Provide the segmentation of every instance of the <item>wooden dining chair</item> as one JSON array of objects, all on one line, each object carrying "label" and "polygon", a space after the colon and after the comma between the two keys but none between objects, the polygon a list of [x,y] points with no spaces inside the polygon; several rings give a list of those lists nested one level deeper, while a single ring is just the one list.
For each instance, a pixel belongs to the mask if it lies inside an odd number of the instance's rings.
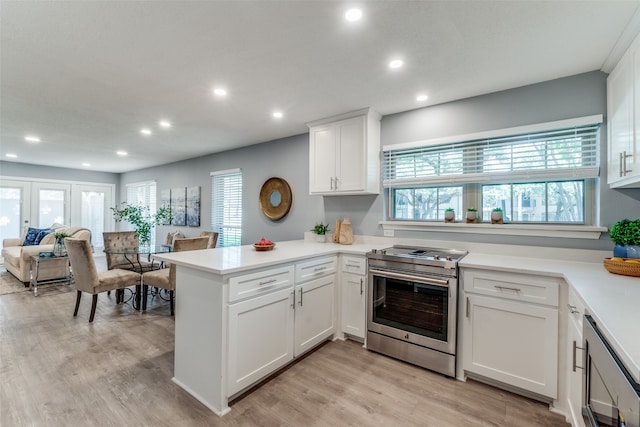
[{"label": "wooden dining chair", "polygon": [[[164,289],[169,292],[170,311],[172,317],[174,314],[174,294],[176,287],[176,268],[175,264],[170,264],[170,267],[146,272],[142,275],[143,295],[142,308],[146,311],[147,297],[147,291],[149,286]],[[194,250],[207,249],[210,239],[206,237],[198,237],[179,239],[174,240],[173,252],[177,252]]]},{"label": "wooden dining chair", "polygon": [[[87,240],[70,238],[65,238],[65,243],[77,292],[76,302],[74,312],[74,318],[77,314],[81,298],[83,292],[89,293],[93,295],[89,323],[93,322],[97,303],[97,298],[99,293],[113,290],[120,290],[130,286],[140,284],[141,274],[132,271],[120,269],[114,269],[98,273],[90,244]],[[120,299],[121,293],[117,293]]]},{"label": "wooden dining chair", "polygon": [[209,237],[209,240],[207,248],[215,248],[217,243],[219,233],[218,232],[208,231],[203,231],[200,233],[200,237],[204,237],[205,236]]}]

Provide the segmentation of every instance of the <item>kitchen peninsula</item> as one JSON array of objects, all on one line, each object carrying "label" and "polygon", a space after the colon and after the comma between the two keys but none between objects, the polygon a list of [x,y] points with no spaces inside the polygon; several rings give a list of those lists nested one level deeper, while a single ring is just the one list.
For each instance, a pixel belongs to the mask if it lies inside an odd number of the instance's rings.
[{"label": "kitchen peninsula", "polygon": [[[279,304],[287,308],[300,302],[297,298],[298,283],[317,282],[316,289],[335,289],[322,286],[336,280],[335,300],[339,305],[340,281],[335,279],[337,256],[362,256],[370,250],[400,243],[442,246],[443,242],[409,241],[373,237],[356,239],[356,244],[347,246],[304,240],[277,242],[274,251],[258,252],[251,245],[180,253],[162,254],[157,258],[177,264],[177,287],[179,296],[176,300],[175,353],[174,381],[217,414],[222,415],[229,411],[228,401],[259,380],[261,376],[240,378],[232,371],[237,368],[235,358],[229,356],[238,333],[230,333],[231,329],[247,325],[234,325],[233,306],[237,301],[250,300],[260,286],[272,287],[272,294],[282,293]],[[601,251],[588,251],[547,248],[507,247],[495,245],[459,244],[457,249],[466,249],[470,253],[459,263],[460,269],[483,269],[488,271],[532,274],[562,279],[564,296],[560,298],[560,307],[565,305],[568,291],[576,292],[584,302],[586,312],[594,316],[602,327],[613,346],[634,376],[640,377],[640,341],[638,337],[640,290],[640,279],[610,274],[602,267],[602,259],[609,255]],[[566,415],[563,386],[559,385],[558,397],[551,405]],[[282,359],[275,352],[272,358],[276,363],[268,368],[273,372],[295,357],[295,353]],[[301,275],[305,266],[316,266],[309,271],[317,271],[321,278],[307,282]],[[321,336],[309,348],[328,338],[341,335],[339,328],[331,325],[332,329]],[[562,383],[566,368],[562,360],[558,365],[558,384]],[[277,319],[261,325],[263,333],[285,319]],[[269,352],[272,342],[260,342]],[[244,357],[243,347],[234,350]],[[260,340],[261,336],[257,332],[252,339]]]}]

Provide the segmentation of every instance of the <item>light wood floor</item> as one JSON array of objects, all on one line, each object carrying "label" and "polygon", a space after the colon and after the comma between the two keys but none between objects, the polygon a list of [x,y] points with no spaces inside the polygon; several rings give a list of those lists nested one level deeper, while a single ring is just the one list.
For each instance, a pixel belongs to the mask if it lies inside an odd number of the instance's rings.
[{"label": "light wood floor", "polygon": [[115,306],[115,295],[100,294],[94,323],[88,324],[90,298],[85,294],[77,318],[72,317],[76,291],[62,286],[43,287],[37,299],[29,291],[0,296],[0,426],[65,426],[409,426],[567,426],[562,417],[550,413],[546,405],[472,381],[464,383],[364,350],[359,343],[338,341],[328,343],[233,404],[231,413],[220,419],[171,381],[173,370],[174,322],[169,315],[168,303],[155,301],[147,313],[137,313],[127,305]]}]

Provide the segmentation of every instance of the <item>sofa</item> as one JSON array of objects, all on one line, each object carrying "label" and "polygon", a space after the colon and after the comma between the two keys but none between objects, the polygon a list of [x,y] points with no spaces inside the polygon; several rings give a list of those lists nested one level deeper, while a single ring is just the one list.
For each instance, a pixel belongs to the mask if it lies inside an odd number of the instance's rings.
[{"label": "sofa", "polygon": [[52,252],[55,241],[55,233],[63,231],[75,238],[83,239],[91,242],[91,230],[81,227],[67,227],[54,224],[51,228],[51,232],[47,234],[40,240],[39,244],[34,245],[24,246],[25,236],[17,238],[8,238],[3,240],[3,245],[1,254],[4,260],[4,268],[27,286],[30,281],[31,257],[42,252]]}]

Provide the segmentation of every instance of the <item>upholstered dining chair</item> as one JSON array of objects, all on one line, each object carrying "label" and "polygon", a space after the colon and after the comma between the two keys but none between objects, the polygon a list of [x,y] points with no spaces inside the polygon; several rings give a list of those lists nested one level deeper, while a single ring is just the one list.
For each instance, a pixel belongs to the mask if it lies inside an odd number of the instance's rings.
[{"label": "upholstered dining chair", "polygon": [[[176,288],[176,266],[170,263],[170,267],[146,272],[142,275],[143,291],[143,303],[142,301],[143,310],[146,309],[147,297],[147,290],[149,286],[167,290],[169,294],[170,308],[171,317],[174,315],[174,292]],[[204,249],[207,249],[210,239],[206,237],[198,237],[179,239],[174,240],[173,251],[177,252]]]},{"label": "upholstered dining chair", "polygon": [[[140,284],[141,274],[132,271],[120,269],[114,269],[98,273],[90,244],[87,240],[69,238],[65,238],[65,243],[74,279],[77,292],[77,297],[74,312],[74,317],[77,316],[79,306],[81,298],[83,292],[89,293],[93,295],[89,323],[93,321],[96,307],[98,294],[106,291],[123,289],[132,285],[136,285]],[[119,302],[121,297],[121,293],[117,293]]]},{"label": "upholstered dining chair", "polygon": [[219,233],[218,232],[208,231],[203,231],[200,233],[200,237],[204,237],[205,236],[209,237],[209,240],[207,248],[215,248],[217,243]]},{"label": "upholstered dining chair", "polygon": [[139,240],[135,231],[121,231],[117,232],[103,232],[104,245],[108,270],[117,269],[131,270],[141,268],[143,271],[153,269],[150,262],[141,261],[138,254],[109,253],[110,248],[115,251],[119,249],[137,249],[139,246]]}]

